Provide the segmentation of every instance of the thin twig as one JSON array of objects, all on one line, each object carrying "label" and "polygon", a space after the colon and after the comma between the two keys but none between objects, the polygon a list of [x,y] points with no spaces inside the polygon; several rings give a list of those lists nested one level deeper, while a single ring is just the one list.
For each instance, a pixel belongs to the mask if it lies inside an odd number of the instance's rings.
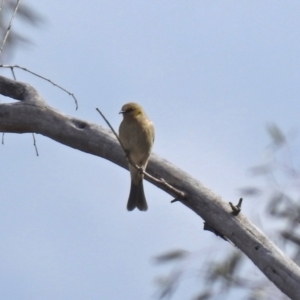
[{"label": "thin twig", "polygon": [[106,118],[98,108],[95,109],[99,112],[99,113],[110,128],[114,134],[121,146],[123,150],[127,157],[127,155],[126,150],[123,145],[117,133],[116,133],[114,129]]},{"label": "thin twig", "polygon": [[0,57],[2,52],[7,39],[10,32],[10,31],[12,24],[14,18],[16,14],[19,7],[20,1],[21,0],[18,0],[14,11],[13,13],[8,27],[0,48]]},{"label": "thin twig", "polygon": [[2,145],[4,145],[4,131],[2,134]]},{"label": "thin twig", "polygon": [[123,145],[118,135],[114,129],[104,115],[97,107],[96,109],[100,114],[104,120],[110,128],[114,134],[122,148],[124,152],[126,157],[130,164],[140,171],[142,172],[142,170],[144,174],[146,173],[142,168],[132,162],[128,154],[128,152]]},{"label": "thin twig", "polygon": [[129,163],[134,167],[145,175],[145,177],[157,183],[158,184],[165,186],[168,190],[173,192],[174,193],[179,197],[176,198],[182,199],[186,197],[186,193],[175,188],[166,182],[163,178],[159,179],[158,179],[154,177],[148,173],[142,168],[132,162],[129,156],[127,151],[124,147],[119,137],[109,122],[103,114],[97,107],[96,109],[102,117],[112,131],[119,142],[122,148]]},{"label": "thin twig", "polygon": [[0,65],[0,67],[4,68],[8,68],[12,69],[14,68],[18,68],[42,79],[49,82],[50,83],[58,88],[62,90],[68,94],[74,99],[76,107],[76,110],[78,110],[78,102],[74,94],[70,92],[64,88],[50,80],[50,79],[44,77],[36,73],[18,65]]},{"label": "thin twig", "polygon": [[15,73],[13,68],[10,68],[11,70],[12,75],[15,81],[16,81],[16,78]]},{"label": "thin twig", "polygon": [[36,141],[34,133],[32,133],[32,135],[34,143],[33,144],[35,148],[36,152],[36,156],[39,156],[38,149],[37,148]]}]

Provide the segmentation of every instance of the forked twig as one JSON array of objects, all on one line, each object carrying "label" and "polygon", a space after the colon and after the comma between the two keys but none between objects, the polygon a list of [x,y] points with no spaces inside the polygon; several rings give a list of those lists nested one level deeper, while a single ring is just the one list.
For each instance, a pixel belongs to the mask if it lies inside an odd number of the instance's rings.
[{"label": "forked twig", "polygon": [[143,173],[145,177],[155,182],[156,183],[166,187],[168,190],[177,195],[177,199],[180,201],[179,199],[182,199],[186,197],[186,193],[175,188],[166,182],[163,178],[159,179],[158,179],[154,177],[148,173],[142,168],[132,162],[129,156],[127,151],[124,147],[118,135],[113,128],[109,122],[103,114],[97,107],[96,109],[102,117],[112,131],[115,136],[120,144],[122,148],[129,163],[138,170]]},{"label": "forked twig", "polygon": [[238,203],[237,205],[233,205],[230,201],[229,204],[230,205],[232,210],[232,214],[236,216],[241,212],[241,209],[243,198],[240,198]]},{"label": "forked twig", "polygon": [[29,70],[26,68],[22,67],[18,65],[0,65],[0,67],[5,68],[10,68],[12,71],[13,73],[13,68],[18,68],[29,73],[46,81],[47,81],[58,88],[62,90],[68,94],[74,99],[76,107],[76,110],[78,110],[78,102],[74,94],[70,92],[64,88],[57,84],[51,80],[34,72]]}]

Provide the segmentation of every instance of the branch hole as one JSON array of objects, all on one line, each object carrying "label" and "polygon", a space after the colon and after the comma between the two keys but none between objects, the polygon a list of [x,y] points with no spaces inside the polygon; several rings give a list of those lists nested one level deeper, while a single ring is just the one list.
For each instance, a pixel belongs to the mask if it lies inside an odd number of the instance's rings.
[{"label": "branch hole", "polygon": [[87,127],[87,123],[80,121],[76,121],[78,120],[74,121],[76,120],[73,121],[75,126],[80,129],[83,129]]}]

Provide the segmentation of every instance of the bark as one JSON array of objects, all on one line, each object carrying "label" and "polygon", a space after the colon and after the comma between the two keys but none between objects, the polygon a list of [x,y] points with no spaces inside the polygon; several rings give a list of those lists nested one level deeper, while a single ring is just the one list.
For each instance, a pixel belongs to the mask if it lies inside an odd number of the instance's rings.
[{"label": "bark", "polygon": [[[179,201],[192,210],[202,218],[213,228],[231,241],[252,260],[252,261],[280,290],[292,299],[300,299],[300,268],[278,248],[255,226],[241,213],[235,216],[232,212],[230,205],[204,186],[197,180],[159,156],[152,154],[147,170],[149,174],[157,178],[162,178],[178,190],[182,191],[187,195]],[[0,94],[17,100],[20,102],[5,104],[0,104],[0,131],[14,133],[34,133],[41,134],[65,145],[106,159],[122,167],[127,169],[127,164],[124,153],[116,139],[110,131],[100,126],[64,114],[50,107],[30,85],[8,79],[0,75]],[[147,178],[151,182],[177,199],[178,193],[157,181]]]}]

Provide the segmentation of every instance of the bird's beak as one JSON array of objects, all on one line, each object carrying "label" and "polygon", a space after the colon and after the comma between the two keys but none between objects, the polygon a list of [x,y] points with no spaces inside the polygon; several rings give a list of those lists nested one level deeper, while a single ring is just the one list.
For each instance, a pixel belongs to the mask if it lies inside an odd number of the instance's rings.
[{"label": "bird's beak", "polygon": [[120,114],[124,114],[126,112],[122,110],[118,113]]}]

